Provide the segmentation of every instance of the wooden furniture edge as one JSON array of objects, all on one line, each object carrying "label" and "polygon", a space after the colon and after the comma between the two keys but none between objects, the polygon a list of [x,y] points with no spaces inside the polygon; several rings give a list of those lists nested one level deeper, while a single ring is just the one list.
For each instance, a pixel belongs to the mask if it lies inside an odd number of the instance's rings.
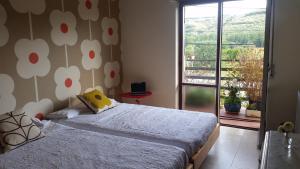
[{"label": "wooden furniture edge", "polygon": [[187,164],[189,165],[185,168],[188,169],[193,169],[193,164]]},{"label": "wooden furniture edge", "polygon": [[193,168],[195,169],[199,169],[202,163],[205,159],[208,154],[209,151],[214,144],[218,138],[220,133],[220,124],[218,123],[211,134],[210,135],[207,141],[198,151],[192,158],[193,162]]}]

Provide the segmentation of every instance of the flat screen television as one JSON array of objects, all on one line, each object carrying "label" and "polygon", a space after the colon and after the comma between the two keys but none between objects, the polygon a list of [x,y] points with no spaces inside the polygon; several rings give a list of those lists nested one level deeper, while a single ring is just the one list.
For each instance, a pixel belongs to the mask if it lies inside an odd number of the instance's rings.
[{"label": "flat screen television", "polygon": [[131,94],[134,95],[141,95],[145,94],[146,90],[146,82],[139,82],[141,83],[134,82],[136,83],[131,83]]},{"label": "flat screen television", "polygon": [[296,118],[296,127],[295,131],[296,133],[300,133],[300,91],[298,91],[297,96],[297,103]]}]

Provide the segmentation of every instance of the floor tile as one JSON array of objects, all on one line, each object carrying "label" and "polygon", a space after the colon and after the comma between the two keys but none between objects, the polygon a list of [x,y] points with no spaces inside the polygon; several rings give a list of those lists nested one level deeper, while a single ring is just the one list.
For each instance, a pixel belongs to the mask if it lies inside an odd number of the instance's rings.
[{"label": "floor tile", "polygon": [[212,148],[202,166],[201,165],[201,169],[258,169],[258,164],[259,150],[257,150],[257,142],[258,132],[249,130],[240,129],[222,126],[221,129],[220,136],[216,143]]}]

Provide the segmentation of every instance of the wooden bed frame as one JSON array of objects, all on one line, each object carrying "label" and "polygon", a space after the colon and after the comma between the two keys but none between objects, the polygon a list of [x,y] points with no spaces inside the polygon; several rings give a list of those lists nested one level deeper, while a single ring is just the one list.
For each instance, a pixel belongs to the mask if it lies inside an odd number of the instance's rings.
[{"label": "wooden bed frame", "polygon": [[197,152],[192,158],[192,160],[190,162],[193,164],[188,165],[187,169],[199,169],[202,163],[205,159],[207,156],[209,151],[214,144],[218,138],[220,133],[220,124],[218,123],[211,134],[210,135],[207,141]]},{"label": "wooden bed frame", "polygon": [[189,165],[185,168],[188,169],[193,169],[193,164],[187,164]]}]

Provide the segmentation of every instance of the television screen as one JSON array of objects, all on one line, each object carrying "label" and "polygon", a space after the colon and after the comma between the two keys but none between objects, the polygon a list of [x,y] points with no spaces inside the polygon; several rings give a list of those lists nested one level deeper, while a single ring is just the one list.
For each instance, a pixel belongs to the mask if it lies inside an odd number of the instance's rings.
[{"label": "television screen", "polygon": [[131,94],[136,95],[144,94],[146,91],[146,84],[145,82],[141,82],[139,83],[132,83],[131,86]]}]

